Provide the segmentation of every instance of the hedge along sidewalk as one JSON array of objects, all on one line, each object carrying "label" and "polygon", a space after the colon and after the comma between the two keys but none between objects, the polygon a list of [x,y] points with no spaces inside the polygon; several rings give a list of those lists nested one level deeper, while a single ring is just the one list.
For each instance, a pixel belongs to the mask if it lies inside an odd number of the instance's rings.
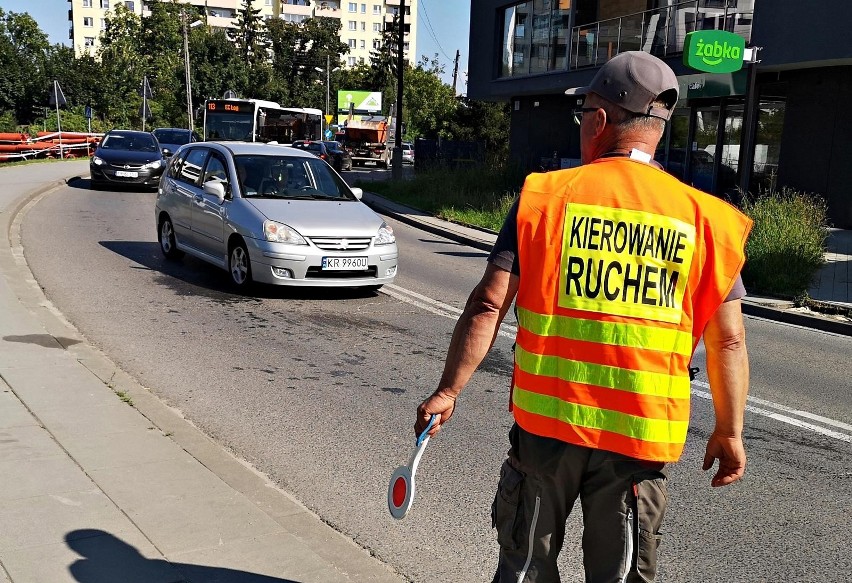
[{"label": "hedge along sidewalk", "polygon": [[[485,251],[490,251],[496,239],[497,233],[490,230],[443,220],[424,211],[389,199],[373,192],[365,191],[362,201],[378,212],[425,231]],[[825,315],[801,308],[796,308],[792,301],[752,295],[743,299],[743,313],[750,315],[852,337],[852,319],[838,315]],[[848,276],[852,270],[852,258],[843,262],[838,261],[834,257],[848,256],[852,251],[852,231],[834,230],[830,233],[829,248],[840,250],[825,254],[828,262],[823,268],[810,296],[815,298],[824,296],[823,286],[829,283],[837,288],[837,293],[845,292],[847,298],[852,297],[852,282]],[[842,274],[822,277],[823,271],[831,267],[833,263],[843,263],[846,275],[845,281]],[[840,241],[835,248],[831,242],[836,239]],[[847,306],[852,310],[852,302]]]}]

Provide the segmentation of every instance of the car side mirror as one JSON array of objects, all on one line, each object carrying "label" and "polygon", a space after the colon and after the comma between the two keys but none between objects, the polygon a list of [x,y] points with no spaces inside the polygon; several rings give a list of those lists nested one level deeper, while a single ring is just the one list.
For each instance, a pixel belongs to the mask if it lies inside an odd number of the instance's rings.
[{"label": "car side mirror", "polygon": [[363,195],[363,191],[361,188],[357,187],[352,187],[351,190],[353,194],[356,198],[357,200],[361,200]]},{"label": "car side mirror", "polygon": [[215,196],[220,204],[224,202],[226,194],[225,189],[225,185],[221,180],[213,179],[203,183],[203,191],[211,196]]},{"label": "car side mirror", "polygon": [[172,151],[167,148],[163,148],[162,151],[163,156],[165,157],[169,157],[172,155]]}]

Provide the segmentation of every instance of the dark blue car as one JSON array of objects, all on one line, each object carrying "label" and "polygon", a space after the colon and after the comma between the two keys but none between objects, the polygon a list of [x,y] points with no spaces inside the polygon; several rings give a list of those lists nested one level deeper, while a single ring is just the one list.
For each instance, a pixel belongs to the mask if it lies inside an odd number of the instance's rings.
[{"label": "dark blue car", "polygon": [[188,129],[180,128],[157,128],[152,132],[158,141],[165,157],[169,157],[182,145],[193,142],[201,141],[200,137],[195,132]]}]

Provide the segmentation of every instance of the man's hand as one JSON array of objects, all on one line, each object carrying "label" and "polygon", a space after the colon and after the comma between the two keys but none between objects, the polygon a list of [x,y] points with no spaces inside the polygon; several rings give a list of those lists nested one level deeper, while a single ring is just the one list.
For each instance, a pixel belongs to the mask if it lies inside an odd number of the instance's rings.
[{"label": "man's hand", "polygon": [[437,415],[436,421],[429,432],[429,436],[434,436],[440,429],[443,424],[450,419],[454,411],[456,400],[454,397],[439,392],[438,391],[421,403],[417,410],[417,417],[415,425],[415,436],[419,436],[428,424],[432,414]]},{"label": "man's hand", "polygon": [[712,487],[726,486],[740,480],[744,474],[746,463],[746,455],[741,437],[724,436],[714,432],[709,438],[704,459],[703,470],[705,471],[713,467],[715,459],[719,459],[719,467],[711,482]]}]

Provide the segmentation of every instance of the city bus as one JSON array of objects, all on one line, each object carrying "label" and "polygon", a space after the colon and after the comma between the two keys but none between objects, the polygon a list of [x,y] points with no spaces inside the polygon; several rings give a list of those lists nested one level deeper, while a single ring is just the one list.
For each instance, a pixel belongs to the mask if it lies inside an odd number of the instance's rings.
[{"label": "city bus", "polygon": [[281,144],[289,144],[296,140],[309,139],[322,139],[322,113],[320,109],[300,108],[283,108],[277,102],[255,99],[232,99],[207,99],[204,106],[203,139],[210,141],[230,141],[275,142]]},{"label": "city bus", "polygon": [[323,114],[322,110],[313,108],[286,107],[282,110],[300,120],[304,136],[292,139],[323,140]]}]

